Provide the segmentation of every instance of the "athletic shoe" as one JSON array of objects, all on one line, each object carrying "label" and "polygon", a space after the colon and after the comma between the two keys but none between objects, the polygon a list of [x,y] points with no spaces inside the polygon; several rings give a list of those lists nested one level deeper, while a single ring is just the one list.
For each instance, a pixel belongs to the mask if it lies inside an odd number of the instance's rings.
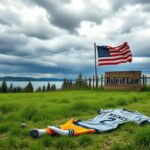
[{"label": "athletic shoe", "polygon": [[45,134],[46,134],[46,130],[44,129],[32,129],[29,131],[29,135],[33,138],[37,138],[40,137]]}]

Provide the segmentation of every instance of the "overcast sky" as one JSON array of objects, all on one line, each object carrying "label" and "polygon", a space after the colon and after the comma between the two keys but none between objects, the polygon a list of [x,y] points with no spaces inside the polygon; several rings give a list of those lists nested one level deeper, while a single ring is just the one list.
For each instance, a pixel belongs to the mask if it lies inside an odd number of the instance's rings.
[{"label": "overcast sky", "polygon": [[142,70],[143,73],[150,74],[150,0],[14,0],[16,1],[8,0],[1,0],[0,3],[0,76],[10,75],[15,76],[49,77],[64,77],[68,78],[77,76],[80,72],[84,75],[89,76],[94,74],[94,55],[93,44],[95,41],[97,45],[107,45],[116,46],[121,44],[125,41],[128,42],[133,55],[133,62],[119,65],[98,67],[99,74],[106,72],[104,71]]}]

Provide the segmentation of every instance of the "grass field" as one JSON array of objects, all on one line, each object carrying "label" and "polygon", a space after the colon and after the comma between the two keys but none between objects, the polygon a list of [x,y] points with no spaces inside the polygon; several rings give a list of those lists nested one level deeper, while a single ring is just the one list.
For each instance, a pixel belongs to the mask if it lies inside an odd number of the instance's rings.
[{"label": "grass field", "polygon": [[[93,117],[97,115],[96,110],[103,108],[103,109],[118,108],[125,108],[134,111],[138,111],[150,117],[150,92],[128,92],[114,91],[92,90],[80,90],[78,91],[66,91],[38,93],[4,94],[0,94],[0,149],[4,150],[7,149],[27,149],[36,150],[51,149],[49,150],[58,149],[64,149],[66,150],[71,149],[102,150],[108,150],[106,149],[115,150],[146,150],[150,149],[150,125],[140,126],[134,123],[128,123],[121,126],[117,129],[110,132],[98,134],[91,134],[83,135],[76,137],[66,137],[54,136],[52,137],[47,135],[41,138],[37,139],[32,139],[28,134],[28,130],[35,127],[40,128],[44,128],[50,125],[55,125],[62,124],[72,118],[85,120]],[[25,122],[28,126],[25,128],[20,128],[20,123]]]}]

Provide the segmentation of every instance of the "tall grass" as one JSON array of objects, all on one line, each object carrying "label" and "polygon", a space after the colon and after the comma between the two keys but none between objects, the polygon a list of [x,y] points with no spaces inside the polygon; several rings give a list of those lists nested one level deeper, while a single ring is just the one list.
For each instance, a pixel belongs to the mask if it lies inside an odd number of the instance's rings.
[{"label": "tall grass", "polygon": [[[84,149],[114,149],[129,150],[133,149],[138,150],[149,150],[149,131],[148,126],[140,127],[133,123],[129,123],[122,126],[116,130],[112,132],[97,134],[85,135],[77,137],[73,137],[45,136],[41,138],[34,140],[28,135],[28,131],[32,128],[45,128],[49,125],[56,125],[63,124],[72,118],[85,120],[94,117],[98,113],[95,111],[101,108],[105,109],[109,109],[121,107],[125,107],[127,109],[140,112],[146,114],[144,115],[150,116],[150,96],[149,92],[129,92],[113,91],[91,90],[79,90],[75,91],[71,91],[38,93],[25,94],[27,93],[13,94],[0,94],[0,149],[25,149],[34,150],[53,149],[51,150],[60,149],[75,149],[79,150]],[[22,129],[19,125],[23,122],[27,123],[27,127]],[[110,144],[104,146],[105,140],[110,140]],[[115,144],[117,140],[118,144]]]},{"label": "tall grass", "polygon": [[28,120],[32,120],[33,117],[37,112],[38,111],[35,104],[32,104],[24,108],[21,114],[22,117]]},{"label": "tall grass", "polygon": [[58,149],[63,149],[65,150],[70,149],[75,149],[77,145],[76,144],[73,139],[74,138],[66,137],[61,137],[55,142],[54,146]]},{"label": "tall grass", "polygon": [[51,136],[44,136],[40,141],[41,145],[45,146],[43,147],[48,147],[52,146],[53,142],[53,141]]},{"label": "tall grass", "polygon": [[9,125],[7,124],[3,124],[5,123],[1,124],[0,125],[0,133],[2,134],[3,133],[7,133],[9,129]]},{"label": "tall grass", "polygon": [[84,147],[89,145],[93,143],[93,142],[92,138],[88,135],[83,135],[78,138],[79,144],[79,146],[83,146]]},{"label": "tall grass", "polygon": [[5,104],[1,104],[0,107],[0,113],[5,114],[12,113],[10,112],[17,111],[18,110],[20,105],[19,105],[15,103],[3,103]]},{"label": "tall grass", "polygon": [[77,102],[73,104],[71,108],[73,112],[74,111],[78,111],[81,112],[88,111],[90,109],[90,105],[88,103],[84,102]]},{"label": "tall grass", "polygon": [[150,150],[150,127],[146,127],[148,128],[143,128],[139,129],[135,135],[134,140],[135,138],[135,146],[139,149],[145,148],[149,148]]}]

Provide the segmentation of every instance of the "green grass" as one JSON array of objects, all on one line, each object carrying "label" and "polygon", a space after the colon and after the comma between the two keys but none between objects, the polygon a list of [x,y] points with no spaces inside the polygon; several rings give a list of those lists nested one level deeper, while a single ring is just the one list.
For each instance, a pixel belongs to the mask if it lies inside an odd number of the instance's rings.
[{"label": "green grass", "polygon": [[[102,108],[103,109],[111,109],[123,107],[130,110],[134,111],[138,111],[150,117],[150,91],[133,92],[125,91],[126,92],[118,91],[90,90],[72,90],[70,91],[64,91],[52,92],[38,93],[0,94],[0,148],[5,149],[29,149],[34,150],[50,149],[54,150],[59,149],[73,149],[82,150],[80,149],[92,150],[99,149],[104,150],[108,149],[113,150],[139,150],[150,149],[150,129],[149,125],[143,126],[139,126],[134,123],[127,123],[123,125],[117,129],[110,132],[98,134],[91,134],[83,135],[76,137],[65,137],[55,136],[51,137],[47,135],[43,137],[38,139],[34,139],[30,138],[28,134],[28,130],[32,128],[44,128],[50,125],[55,125],[62,124],[72,118],[85,120],[93,117],[97,115],[97,110]],[[27,126],[26,128],[20,128],[20,124],[25,122]]]}]

